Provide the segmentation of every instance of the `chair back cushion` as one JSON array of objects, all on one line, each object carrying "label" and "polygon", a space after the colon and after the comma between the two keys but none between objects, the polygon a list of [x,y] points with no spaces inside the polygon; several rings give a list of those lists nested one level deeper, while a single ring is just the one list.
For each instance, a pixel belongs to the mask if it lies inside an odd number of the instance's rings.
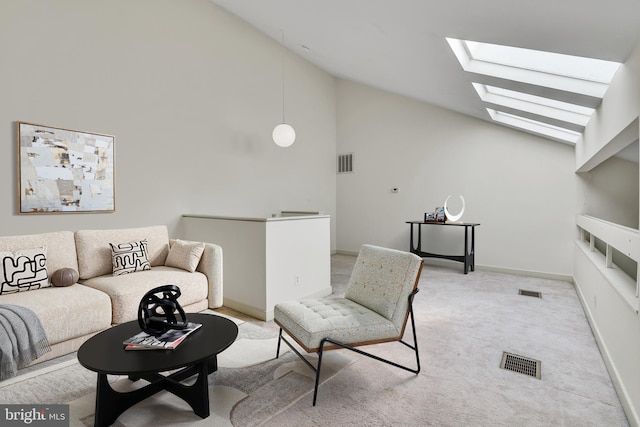
[{"label": "chair back cushion", "polygon": [[403,330],[408,314],[408,296],[417,286],[423,262],[421,258],[412,253],[369,245],[362,245],[345,293],[345,297],[376,312],[394,323],[399,332]]}]

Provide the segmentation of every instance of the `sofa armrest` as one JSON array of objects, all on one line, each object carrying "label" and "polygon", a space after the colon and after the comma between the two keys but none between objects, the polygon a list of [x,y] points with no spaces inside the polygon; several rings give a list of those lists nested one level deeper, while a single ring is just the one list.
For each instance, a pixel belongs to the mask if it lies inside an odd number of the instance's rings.
[{"label": "sofa armrest", "polygon": [[223,306],[223,256],[222,247],[216,244],[209,243],[205,243],[205,248],[200,261],[196,270],[204,274],[207,278],[209,284],[208,301],[209,308],[217,308]]}]

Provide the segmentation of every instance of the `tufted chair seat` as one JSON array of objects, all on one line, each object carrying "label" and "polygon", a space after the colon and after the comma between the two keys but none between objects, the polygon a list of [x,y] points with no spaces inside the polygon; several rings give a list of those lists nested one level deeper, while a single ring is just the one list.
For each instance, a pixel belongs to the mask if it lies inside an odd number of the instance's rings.
[{"label": "tufted chair seat", "polygon": [[[423,263],[421,258],[411,253],[369,245],[363,245],[359,253],[344,298],[325,298],[283,302],[274,307],[274,322],[280,326],[280,332],[276,357],[279,355],[281,341],[285,342],[316,374],[316,382],[313,401],[315,406],[323,351],[339,348],[345,348],[417,374],[420,368],[415,327],[413,322],[412,301],[418,291],[417,287]],[[408,368],[357,349],[355,347],[385,342],[398,340],[415,351],[417,369]],[[308,353],[318,352],[317,368],[313,366],[283,335],[283,331],[292,338]],[[413,335],[413,346],[402,340],[409,315],[411,319]]]},{"label": "tufted chair seat", "polygon": [[[356,345],[360,343],[368,343],[373,341],[392,340],[396,339],[400,333],[392,322],[374,311],[345,298],[324,298],[320,299],[311,299],[281,303],[275,306],[275,317],[279,325],[283,328],[308,352],[317,352],[322,339],[328,336],[336,340]],[[325,346],[325,350],[336,347],[334,346]]]}]

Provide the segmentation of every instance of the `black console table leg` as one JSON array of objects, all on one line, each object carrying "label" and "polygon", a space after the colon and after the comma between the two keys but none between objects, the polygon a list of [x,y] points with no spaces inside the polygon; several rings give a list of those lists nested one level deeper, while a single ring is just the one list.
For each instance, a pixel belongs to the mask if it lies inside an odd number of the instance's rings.
[{"label": "black console table leg", "polygon": [[471,227],[471,252],[470,256],[471,260],[471,271],[475,271],[475,227]]},{"label": "black console table leg", "polygon": [[410,224],[410,252],[415,253],[420,253],[421,251],[421,227],[418,226],[417,246],[415,245],[414,234],[414,229],[413,224]]},{"label": "black console table leg", "polygon": [[469,268],[469,262],[470,260],[468,248],[468,228],[469,227],[465,226],[464,245],[464,274],[468,274]]}]

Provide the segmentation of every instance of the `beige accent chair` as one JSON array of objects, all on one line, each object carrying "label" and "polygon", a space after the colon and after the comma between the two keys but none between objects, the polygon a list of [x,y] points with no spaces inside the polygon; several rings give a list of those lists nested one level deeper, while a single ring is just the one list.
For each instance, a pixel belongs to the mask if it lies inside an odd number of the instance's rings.
[{"label": "beige accent chair", "polygon": [[[341,348],[347,349],[416,374],[420,372],[420,365],[412,305],[413,299],[418,291],[418,284],[423,264],[423,259],[412,253],[369,245],[362,245],[343,298],[330,298],[310,299],[280,303],[275,306],[274,321],[280,326],[280,330],[276,358],[279,357],[281,340],[285,342],[316,374],[313,401],[315,407],[322,362],[323,351]],[[355,347],[393,341],[398,341],[415,351],[417,369],[412,369],[355,348]],[[318,353],[317,367],[313,366],[283,335],[283,330],[308,353]],[[413,335],[413,346],[402,340],[406,324],[410,316]]]}]

